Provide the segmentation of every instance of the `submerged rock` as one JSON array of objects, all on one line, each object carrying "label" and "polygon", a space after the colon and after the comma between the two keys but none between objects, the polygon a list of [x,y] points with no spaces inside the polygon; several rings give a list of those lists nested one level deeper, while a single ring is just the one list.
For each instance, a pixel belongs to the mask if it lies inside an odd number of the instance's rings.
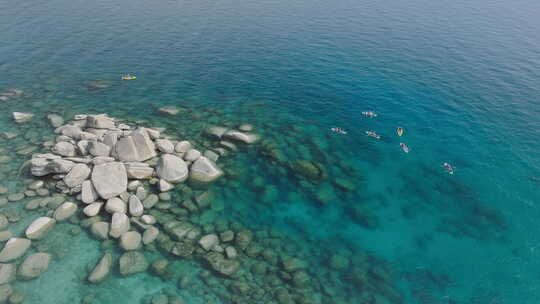
[{"label": "submerged rock", "polygon": [[213,234],[203,236],[199,241],[199,245],[205,250],[208,251],[215,247],[215,246],[219,244],[219,239],[217,235]]},{"label": "submerged rock", "polygon": [[32,242],[28,239],[22,238],[11,238],[5,243],[4,247],[0,253],[0,263],[9,262],[18,258],[22,256],[29,248]]},{"label": "submerged rock", "polygon": [[47,253],[36,253],[27,257],[18,269],[18,273],[20,277],[24,280],[29,280],[37,277],[44,273],[48,268],[49,264],[52,259],[51,255]]},{"label": "submerged rock", "polygon": [[321,165],[317,164],[313,162],[304,160],[296,161],[290,163],[290,167],[293,171],[295,173],[310,180],[317,181],[325,178],[325,173]]},{"label": "submerged rock", "polygon": [[226,259],[222,254],[215,252],[210,252],[205,255],[205,260],[209,263],[213,270],[221,274],[226,276],[230,276],[234,274],[238,269],[240,265],[238,261]]},{"label": "submerged rock", "polygon": [[106,222],[96,222],[92,224],[90,229],[92,233],[93,236],[101,240],[105,240],[108,239],[110,224]]},{"label": "submerged rock", "polygon": [[0,303],[6,303],[10,297],[13,293],[13,290],[10,284],[3,284],[5,285],[0,285]]},{"label": "submerged rock", "polygon": [[113,257],[111,253],[107,252],[103,256],[99,261],[92,271],[88,277],[88,281],[92,283],[98,283],[104,280],[108,275],[109,274],[112,267],[113,261]]},{"label": "submerged rock", "polygon": [[14,279],[15,281],[17,265],[15,264],[0,264],[0,285],[6,284],[12,282]]},{"label": "submerged rock", "polygon": [[54,213],[54,217],[58,222],[63,221],[71,217],[77,210],[77,206],[75,203],[71,202],[65,202],[56,209]]},{"label": "submerged rock", "polygon": [[247,144],[252,144],[256,142],[259,138],[258,135],[253,134],[249,133],[245,133],[238,131],[234,130],[230,130],[226,132],[223,135],[224,138],[227,138]]},{"label": "submerged rock", "polygon": [[54,114],[49,114],[48,113],[47,118],[51,124],[54,128],[57,128],[63,125],[64,124],[64,120],[60,115]]},{"label": "submerged rock", "polygon": [[142,237],[142,243],[146,245],[151,243],[156,240],[160,232],[158,231],[160,230],[155,227],[151,226],[145,230]]},{"label": "submerged rock", "polygon": [[16,123],[22,123],[30,121],[33,118],[34,114],[30,113],[17,112],[13,112],[12,115]]},{"label": "submerged rock", "polygon": [[120,257],[119,262],[119,270],[121,275],[127,276],[141,272],[146,271],[149,265],[145,257],[141,252],[135,251],[130,251],[125,253]]},{"label": "submerged rock", "polygon": [[52,218],[48,217],[39,217],[31,223],[28,227],[25,232],[27,238],[30,239],[35,240],[43,238],[55,225],[56,224],[56,220]]},{"label": "submerged rock", "polygon": [[136,250],[140,248],[142,239],[141,235],[138,232],[134,231],[129,231],[124,233],[123,233],[120,238],[120,245],[123,250],[127,251],[132,250]]},{"label": "submerged rock", "polygon": [[122,163],[116,162],[107,163],[98,165],[93,168],[91,179],[94,186],[99,195],[104,199],[108,199],[116,196],[126,191],[127,189],[127,173],[125,167]]},{"label": "submerged rock", "polygon": [[214,162],[203,156],[201,156],[191,165],[190,170],[190,182],[197,184],[207,184],[212,182],[223,175],[223,172]]},{"label": "submerged rock", "polygon": [[172,106],[163,106],[165,107],[160,107],[158,110],[159,113],[170,115],[177,115],[180,111],[180,109],[176,107]]}]

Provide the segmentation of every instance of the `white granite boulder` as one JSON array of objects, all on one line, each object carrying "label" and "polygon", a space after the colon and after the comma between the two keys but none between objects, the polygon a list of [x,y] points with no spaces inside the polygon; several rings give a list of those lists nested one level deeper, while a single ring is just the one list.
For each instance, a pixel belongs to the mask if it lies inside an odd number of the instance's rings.
[{"label": "white granite boulder", "polygon": [[26,237],[29,239],[33,240],[37,240],[42,238],[55,226],[56,222],[56,220],[52,218],[48,217],[40,217],[36,219],[27,227],[27,228],[25,232]]},{"label": "white granite boulder", "polygon": [[152,243],[155,239],[156,240],[159,234],[159,229],[153,226],[150,226],[144,231],[142,239],[143,244],[147,245],[148,244]]},{"label": "white granite boulder", "polygon": [[116,150],[116,154],[121,161],[128,162],[141,162],[156,156],[155,146],[153,142],[147,132],[144,128],[140,128],[135,130],[128,136],[121,138],[117,143],[115,148]]},{"label": "white granite boulder", "polygon": [[0,252],[0,263],[11,262],[9,261],[15,260],[23,255],[29,248],[31,244],[31,240],[24,238],[17,238],[13,237],[8,240],[5,244],[3,249]]},{"label": "white granite boulder", "polygon": [[174,151],[174,146],[170,140],[166,139],[157,139],[156,142],[156,146],[158,150],[164,153],[173,153]]},{"label": "white granite boulder", "polygon": [[191,149],[187,151],[183,157],[184,160],[192,162],[197,160],[201,155],[201,152],[195,149]]},{"label": "white granite boulder", "polygon": [[64,182],[68,187],[72,188],[80,185],[87,179],[91,172],[90,168],[85,164],[80,163],[75,165],[74,165],[67,175],[63,178]]},{"label": "white granite boulder", "polygon": [[172,190],[174,187],[175,186],[163,179],[160,179],[158,184],[160,192],[166,192]]},{"label": "white granite boulder", "polygon": [[174,183],[179,183],[185,181],[188,177],[188,168],[185,162],[180,158],[174,155],[170,154],[163,154],[159,160],[156,166],[156,172],[159,177],[169,182]]},{"label": "white granite boulder", "polygon": [[43,253],[35,253],[27,257],[19,267],[18,272],[19,277],[24,280],[28,280],[33,279],[38,277],[45,272],[48,268],[49,264],[52,259],[51,255],[47,253]]},{"label": "white granite boulder", "polygon": [[90,128],[101,129],[111,129],[115,128],[114,120],[104,114],[101,114],[97,115],[88,115],[86,119],[86,126]]},{"label": "white granite boulder", "polygon": [[65,141],[61,141],[56,143],[52,149],[52,152],[59,155],[66,157],[72,157],[76,155],[75,146],[69,142]]},{"label": "white granite boulder", "polygon": [[103,205],[103,203],[101,202],[95,202],[88,205],[83,209],[83,213],[87,216],[89,217],[96,216],[100,212]]},{"label": "white granite boulder", "polygon": [[95,202],[98,198],[99,200],[99,195],[95,189],[91,181],[89,180],[85,180],[82,184],[81,199],[85,204],[89,204]]},{"label": "white granite boulder", "polygon": [[106,222],[96,222],[91,225],[90,229],[93,236],[101,240],[105,240],[109,238],[108,237],[110,229],[110,224]]},{"label": "white granite boulder", "polygon": [[130,223],[129,219],[127,215],[123,213],[114,213],[111,220],[109,235],[114,238],[118,238],[124,233],[128,231],[130,227]]},{"label": "white granite boulder", "polygon": [[101,143],[97,141],[90,141],[88,144],[87,150],[91,155],[96,156],[109,156],[111,151],[111,147],[103,143]]},{"label": "white granite boulder", "polygon": [[178,153],[184,153],[191,149],[191,143],[188,141],[179,141],[175,146],[174,150]]},{"label": "white granite boulder", "polygon": [[91,179],[94,186],[99,195],[104,199],[108,199],[116,196],[126,191],[128,182],[127,173],[125,167],[122,163],[116,162],[111,162],[94,166],[92,173]]},{"label": "white granite boulder", "polygon": [[108,199],[105,205],[105,209],[108,213],[112,214],[117,213],[126,213],[126,203],[121,199],[117,197],[113,197],[115,198]]},{"label": "white granite boulder", "polygon": [[154,173],[154,170],[149,164],[141,162],[126,162],[125,165],[128,177],[128,178],[135,179],[148,179],[152,177]]}]

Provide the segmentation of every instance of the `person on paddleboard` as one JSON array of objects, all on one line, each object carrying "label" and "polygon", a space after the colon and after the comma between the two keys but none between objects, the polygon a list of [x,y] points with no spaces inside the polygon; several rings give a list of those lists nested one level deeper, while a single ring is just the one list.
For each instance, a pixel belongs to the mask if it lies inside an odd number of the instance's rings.
[{"label": "person on paddleboard", "polygon": [[454,170],[452,166],[449,163],[445,162],[444,161],[443,166],[446,169],[447,173],[448,173],[452,175],[454,174]]}]

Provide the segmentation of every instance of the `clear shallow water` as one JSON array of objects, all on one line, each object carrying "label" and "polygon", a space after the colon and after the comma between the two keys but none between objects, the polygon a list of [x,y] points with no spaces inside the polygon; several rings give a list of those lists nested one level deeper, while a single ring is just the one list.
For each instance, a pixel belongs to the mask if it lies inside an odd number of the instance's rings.
[{"label": "clear shallow water", "polygon": [[[274,140],[288,160],[312,159],[322,163],[330,173],[330,178],[347,177],[358,186],[354,191],[340,194],[322,207],[314,194],[331,183],[301,187],[298,178],[263,157],[260,147],[252,147],[225,161],[226,166],[239,172],[237,179],[227,179],[215,186],[225,206],[225,215],[255,229],[271,226],[291,236],[299,247],[320,252],[311,260],[314,273],[325,271],[329,255],[346,250],[357,256],[361,248],[386,261],[405,303],[538,303],[539,214],[540,183],[530,177],[539,177],[540,53],[539,4],[533,1],[433,3],[429,1],[339,1],[334,3],[301,1],[264,3],[260,1],[204,2],[85,1],[7,1],[0,4],[0,88],[21,87],[29,94],[16,102],[2,103],[1,130],[17,130],[11,118],[11,111],[31,111],[42,117],[50,111],[65,115],[94,111],[134,120],[145,119],[153,126],[166,126],[177,136],[198,139],[206,124],[251,122],[264,137]],[[40,293],[51,303],[78,301],[79,294],[92,293],[93,287],[71,281],[98,257],[99,243],[79,234],[73,241],[77,243],[38,280],[14,285],[27,293],[28,303],[38,303]],[[130,303],[169,284],[153,277],[144,275],[108,281],[111,286],[101,287],[97,301],[109,303],[113,293]],[[355,283],[340,278],[336,297],[355,302]],[[155,110],[162,105],[184,106],[189,114],[175,118],[160,117]],[[406,127],[405,140],[413,150],[407,155],[400,152],[394,130],[397,125]],[[88,89],[87,82],[98,79],[110,81],[109,89]],[[446,160],[457,166],[455,176],[447,176],[439,165]],[[138,81],[126,83],[117,80],[123,72],[137,73]],[[375,130],[383,136],[379,142],[364,137],[364,130]],[[350,134],[341,137],[328,131],[331,126],[344,127]],[[381,115],[375,119],[362,118],[360,111],[374,109]],[[2,183],[13,185],[15,178],[3,172]],[[190,302],[197,303],[197,294],[183,289]],[[48,126],[37,117],[28,128]],[[254,176],[262,176],[265,187],[254,185]],[[4,142],[1,147],[9,154],[14,145]],[[73,283],[62,292],[50,292]],[[352,168],[348,175],[342,168]]]}]

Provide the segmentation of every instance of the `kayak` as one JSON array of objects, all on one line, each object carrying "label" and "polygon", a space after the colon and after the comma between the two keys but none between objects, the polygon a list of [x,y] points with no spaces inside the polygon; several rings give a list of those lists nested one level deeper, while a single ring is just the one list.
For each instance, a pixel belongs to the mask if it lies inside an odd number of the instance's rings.
[{"label": "kayak", "polygon": [[398,136],[402,136],[404,132],[404,129],[400,127],[399,128],[398,126],[397,131]]},{"label": "kayak", "polygon": [[332,131],[340,134],[346,134],[348,133],[344,130],[340,128],[331,128]]},{"label": "kayak", "polygon": [[410,149],[406,144],[402,143],[400,143],[400,147],[405,153],[409,153]]},{"label": "kayak", "polygon": [[134,76],[126,75],[124,77],[123,75],[121,79],[124,80],[134,80],[138,77]]}]

